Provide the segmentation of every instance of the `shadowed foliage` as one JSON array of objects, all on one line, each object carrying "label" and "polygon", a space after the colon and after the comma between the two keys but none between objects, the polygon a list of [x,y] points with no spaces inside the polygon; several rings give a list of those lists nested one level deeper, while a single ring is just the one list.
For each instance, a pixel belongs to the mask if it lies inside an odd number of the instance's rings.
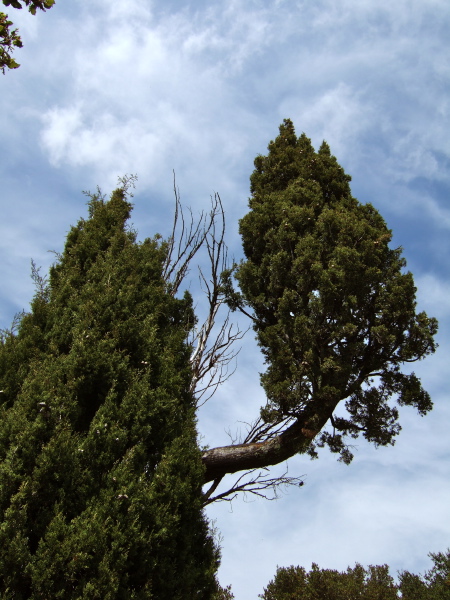
[{"label": "shadowed foliage", "polygon": [[186,334],[194,320],[189,295],[179,300],[167,292],[162,273],[167,247],[156,238],[137,243],[135,232],[125,226],[132,207],[126,197],[126,186],[115,191],[108,202],[98,193],[89,198],[89,217],[70,229],[64,250],[51,270],[48,283],[36,268],[32,269],[37,289],[30,312],[17,318],[14,331],[3,332],[0,353],[0,593],[2,598],[155,599],[209,598],[216,589],[215,573],[219,559],[202,512],[203,469],[197,442],[194,399],[190,390],[191,372]]},{"label": "shadowed foliage", "polygon": [[303,567],[278,568],[275,576],[259,597],[263,600],[398,600],[448,600],[450,596],[450,550],[445,553],[430,554],[434,564],[432,569],[422,576],[404,572],[399,573],[399,582],[395,583],[387,565],[379,566],[370,566],[366,569],[357,564],[343,572],[330,569],[321,569],[313,563],[311,571],[307,572]]}]

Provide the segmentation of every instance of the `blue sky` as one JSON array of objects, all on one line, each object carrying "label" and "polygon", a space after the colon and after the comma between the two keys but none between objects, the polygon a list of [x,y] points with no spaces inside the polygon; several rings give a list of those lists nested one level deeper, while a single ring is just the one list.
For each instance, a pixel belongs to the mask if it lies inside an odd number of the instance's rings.
[{"label": "blue sky", "polygon": [[[327,0],[167,1],[163,4],[147,0],[71,0],[37,16],[11,9],[10,16],[20,31],[25,47],[15,54],[21,68],[0,77],[0,207],[0,326],[7,327],[17,311],[27,307],[34,289],[29,276],[31,258],[45,269],[53,262],[49,249],[61,250],[69,226],[87,213],[82,190],[112,190],[121,174],[138,173],[133,220],[142,238],[158,232],[169,235],[173,205],[172,174],[174,169],[183,202],[197,212],[208,207],[211,194],[220,193],[226,212],[230,252],[238,259],[241,255],[237,220],[246,213],[253,160],[277,134],[280,122],[291,117],[299,135],[303,130],[317,147],[324,138],[351,177],[353,194],[362,202],[372,202],[394,231],[394,245],[401,245],[417,285],[419,308],[440,319],[439,351],[415,368],[435,402],[433,413],[422,419],[411,410],[401,410],[402,431],[395,446],[376,450],[361,440],[353,463],[348,468],[324,450],[317,462],[299,456],[289,462],[290,475],[305,475],[306,486],[290,491],[275,502],[248,499],[214,505],[207,511],[222,534],[223,557],[220,578],[223,585],[231,584],[238,600],[254,600],[275,573],[276,566],[301,565],[345,569],[349,564],[390,564],[393,570],[423,571],[431,566],[426,553],[450,547],[450,409],[448,386],[450,303],[449,241],[450,219],[450,9],[447,0]],[[212,446],[229,443],[226,432],[255,417],[264,401],[258,374],[264,367],[250,331],[244,341],[235,374],[200,412],[199,428],[205,444]]]}]

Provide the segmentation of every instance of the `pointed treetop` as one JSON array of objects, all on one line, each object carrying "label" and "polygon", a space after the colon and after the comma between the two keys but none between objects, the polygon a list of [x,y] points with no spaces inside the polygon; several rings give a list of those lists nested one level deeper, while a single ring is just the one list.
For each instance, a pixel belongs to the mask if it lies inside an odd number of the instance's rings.
[{"label": "pointed treetop", "polygon": [[[361,204],[351,194],[350,177],[338,163],[325,141],[317,153],[304,133],[296,139],[292,121],[285,120],[276,139],[269,144],[267,156],[257,156],[251,180],[250,212],[239,222],[246,259],[238,268],[237,276],[244,299],[253,310],[258,340],[269,367],[261,379],[269,402],[261,413],[266,422],[278,423],[286,417],[315,424],[311,428],[317,433],[329,420],[333,422],[333,434],[323,433],[318,444],[326,443],[347,462],[351,455],[342,440],[345,435],[357,437],[360,433],[378,445],[390,444],[400,429],[397,423],[398,411],[387,403],[390,396],[396,396],[400,404],[412,404],[422,415],[431,408],[431,400],[414,374],[404,375],[399,367],[402,363],[418,360],[435,351],[434,337],[438,322],[422,313],[416,314],[415,290],[412,275],[404,272],[405,263],[400,250],[390,248],[391,233],[380,214],[369,204]],[[345,401],[349,418],[335,418],[333,413],[340,401]],[[380,382],[379,387],[370,387],[375,374]]]},{"label": "pointed treetop", "polygon": [[327,142],[324,140],[321,145],[319,150],[319,154],[323,156],[331,156],[331,153],[330,148]]},{"label": "pointed treetop", "polygon": [[268,193],[284,190],[297,180],[318,182],[320,186],[328,188],[327,198],[346,196],[350,197],[350,189],[348,184],[351,179],[337,162],[336,158],[332,156],[328,145],[324,140],[319,151],[315,152],[310,139],[303,133],[297,138],[293,124],[290,119],[285,119],[279,128],[280,132],[276,139],[271,141],[268,146],[269,153],[265,156],[261,155],[257,156],[254,162],[255,170],[250,178],[252,198],[249,203],[251,207],[261,202],[262,195],[267,196]]}]

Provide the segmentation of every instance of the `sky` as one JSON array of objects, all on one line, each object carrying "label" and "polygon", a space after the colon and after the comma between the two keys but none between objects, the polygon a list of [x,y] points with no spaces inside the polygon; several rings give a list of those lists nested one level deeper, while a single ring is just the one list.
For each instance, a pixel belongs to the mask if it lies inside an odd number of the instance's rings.
[{"label": "sky", "polygon": [[[402,431],[394,447],[376,449],[363,440],[357,442],[352,465],[342,465],[325,449],[315,462],[299,455],[288,462],[289,475],[304,475],[305,486],[290,489],[275,502],[249,497],[209,506],[208,515],[215,523],[222,546],[221,584],[231,584],[237,600],[255,600],[280,566],[317,564],[323,568],[345,569],[357,562],[366,565],[389,564],[393,575],[402,570],[422,573],[432,566],[427,553],[445,551],[450,545],[450,406],[447,379],[450,351],[450,235],[450,7],[447,0],[248,0],[196,1],[108,0],[58,0],[50,11],[33,16],[22,10],[7,9],[21,35],[25,47],[14,54],[21,67],[0,77],[0,327],[8,327],[15,313],[28,307],[34,290],[30,275],[31,258],[46,271],[62,247],[69,227],[87,214],[85,190],[111,192],[123,174],[138,174],[132,219],[141,239],[158,233],[170,235],[173,210],[173,172],[183,202],[196,215],[209,208],[210,197],[219,192],[226,212],[228,250],[238,261],[242,254],[237,221],[246,213],[254,156],[264,154],[284,118],[292,118],[298,135],[305,132],[317,149],[324,138],[341,165],[352,177],[352,194],[362,202],[373,203],[393,231],[393,246],[401,246],[417,287],[418,308],[439,319],[438,351],[413,367],[434,400],[434,410],[423,419],[412,409],[401,409]],[[234,374],[199,412],[201,443],[211,447],[229,444],[229,437],[257,416],[265,397],[258,380],[264,366],[251,331],[244,338]],[[202,313],[195,265],[186,283]]]}]

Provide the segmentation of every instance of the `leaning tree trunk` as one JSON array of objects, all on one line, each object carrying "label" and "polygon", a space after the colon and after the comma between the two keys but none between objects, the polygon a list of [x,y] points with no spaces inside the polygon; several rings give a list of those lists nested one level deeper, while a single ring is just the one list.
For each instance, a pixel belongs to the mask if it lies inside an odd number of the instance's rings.
[{"label": "leaning tree trunk", "polygon": [[228,474],[276,465],[299,453],[305,452],[312,441],[329,419],[330,415],[317,415],[309,419],[299,419],[284,431],[274,438],[261,442],[240,444],[214,448],[204,452],[202,456],[203,463],[206,467],[205,476],[205,483],[219,479]]}]

